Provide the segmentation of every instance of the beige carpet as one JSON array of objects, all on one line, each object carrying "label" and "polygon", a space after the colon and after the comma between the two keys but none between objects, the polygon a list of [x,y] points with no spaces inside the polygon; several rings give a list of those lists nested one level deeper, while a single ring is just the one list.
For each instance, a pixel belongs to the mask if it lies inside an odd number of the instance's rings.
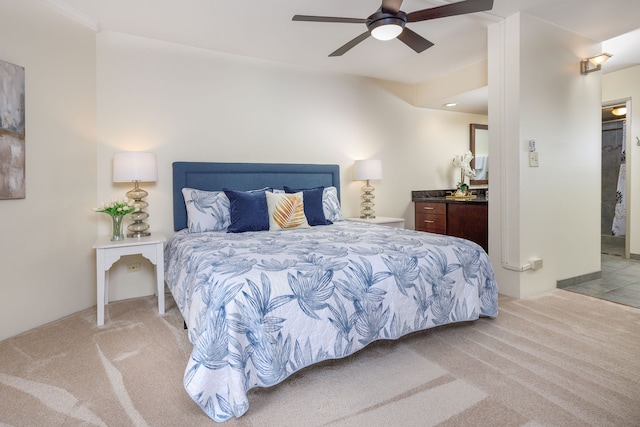
[{"label": "beige carpet", "polygon": [[[353,356],[304,369],[276,387],[250,391],[250,409],[242,418],[230,420],[223,426],[476,426],[640,426],[640,310],[560,290],[524,301],[500,297],[500,317],[419,332],[394,342],[379,342]],[[95,326],[95,309],[87,310],[0,343],[0,425],[23,426],[216,426],[187,395],[181,383],[190,348],[179,314],[171,297],[167,296],[167,314],[158,317],[155,298],[151,297],[112,303],[107,307],[105,327]]]}]

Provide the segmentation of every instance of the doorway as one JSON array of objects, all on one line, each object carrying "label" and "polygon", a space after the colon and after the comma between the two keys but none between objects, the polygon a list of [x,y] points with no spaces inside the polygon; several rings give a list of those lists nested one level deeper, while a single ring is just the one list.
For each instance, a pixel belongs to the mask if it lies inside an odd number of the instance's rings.
[{"label": "doorway", "polygon": [[627,195],[626,148],[627,102],[623,102],[613,103],[602,107],[602,142],[601,217],[601,252],[607,254],[628,257],[627,246],[627,213],[628,199]]}]

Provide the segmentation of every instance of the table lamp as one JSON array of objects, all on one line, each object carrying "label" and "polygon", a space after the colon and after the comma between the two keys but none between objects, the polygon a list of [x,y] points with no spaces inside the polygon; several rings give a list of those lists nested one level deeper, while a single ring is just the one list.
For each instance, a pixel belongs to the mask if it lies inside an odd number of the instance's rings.
[{"label": "table lamp", "polygon": [[382,171],[381,160],[376,160],[370,159],[368,160],[358,160],[354,162],[354,180],[363,180],[367,182],[362,188],[362,199],[361,206],[362,208],[360,218],[375,218],[374,204],[373,200],[376,196],[372,193],[375,191],[374,187],[370,184],[370,180],[377,180],[382,179]]},{"label": "table lamp", "polygon": [[126,193],[127,197],[133,200],[133,206],[138,209],[129,215],[133,221],[128,227],[127,237],[141,237],[150,235],[149,226],[145,221],[150,216],[143,210],[149,206],[148,203],[141,200],[149,194],[138,186],[141,181],[152,182],[157,181],[158,178],[156,154],[147,152],[118,152],[114,153],[113,164],[113,182],[134,182],[134,188]]}]

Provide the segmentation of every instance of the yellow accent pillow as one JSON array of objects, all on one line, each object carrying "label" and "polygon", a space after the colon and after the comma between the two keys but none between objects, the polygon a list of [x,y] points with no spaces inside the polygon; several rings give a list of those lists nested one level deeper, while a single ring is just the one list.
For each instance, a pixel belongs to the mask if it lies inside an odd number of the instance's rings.
[{"label": "yellow accent pillow", "polygon": [[311,228],[304,213],[303,192],[293,193],[272,193],[266,192],[269,218],[269,230],[273,231],[285,229],[302,228]]}]

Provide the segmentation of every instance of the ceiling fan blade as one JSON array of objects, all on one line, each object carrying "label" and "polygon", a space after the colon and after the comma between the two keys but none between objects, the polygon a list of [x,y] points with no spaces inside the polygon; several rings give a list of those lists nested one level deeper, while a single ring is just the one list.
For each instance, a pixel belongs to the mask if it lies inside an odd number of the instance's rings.
[{"label": "ceiling fan blade", "polygon": [[408,46],[416,52],[419,53],[433,46],[434,44],[428,40],[406,27],[405,26],[402,32],[397,38]]},{"label": "ceiling fan blade", "polygon": [[366,19],[354,18],[332,17],[319,16],[301,15],[294,15],[292,19],[294,21],[322,22],[337,23],[357,23],[359,24],[366,23]]},{"label": "ceiling fan blade", "polygon": [[382,3],[381,10],[387,12],[397,13],[399,11],[402,4],[402,0],[383,0]]},{"label": "ceiling fan blade", "polygon": [[489,10],[491,10],[493,6],[493,0],[467,0],[413,12],[407,14],[407,22],[416,22],[440,18]]},{"label": "ceiling fan blade", "polygon": [[370,35],[369,31],[366,32],[353,39],[335,51],[330,54],[329,57],[341,56],[342,55],[369,37]]}]

